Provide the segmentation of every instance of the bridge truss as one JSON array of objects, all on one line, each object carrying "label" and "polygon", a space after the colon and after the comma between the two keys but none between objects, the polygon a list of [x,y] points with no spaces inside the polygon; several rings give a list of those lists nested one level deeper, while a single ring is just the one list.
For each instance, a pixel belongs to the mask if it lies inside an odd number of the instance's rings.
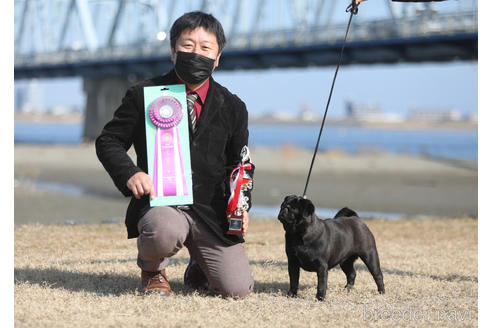
[{"label": "bridge truss", "polygon": [[[169,60],[170,50],[168,33],[172,22],[186,11],[199,10],[212,13],[222,22],[228,42],[221,61],[221,69],[238,69],[324,65],[335,64],[348,17],[344,10],[349,0],[58,0],[15,0],[15,78],[62,76],[121,76],[131,74],[145,76],[168,70],[172,66]],[[346,52],[346,64],[357,63],[470,59],[477,59],[477,0],[451,0],[443,3],[411,4],[394,3],[389,0],[371,0],[362,4],[360,14],[355,17]]]}]

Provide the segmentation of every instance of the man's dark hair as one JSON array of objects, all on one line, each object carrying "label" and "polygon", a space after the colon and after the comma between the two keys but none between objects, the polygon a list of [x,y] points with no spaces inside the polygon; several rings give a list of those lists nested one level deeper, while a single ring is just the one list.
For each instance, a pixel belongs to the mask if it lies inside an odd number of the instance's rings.
[{"label": "man's dark hair", "polygon": [[225,46],[226,40],[223,29],[220,23],[214,16],[198,11],[193,11],[195,12],[190,12],[183,15],[176,20],[171,28],[170,33],[170,37],[171,47],[175,49],[176,42],[179,37],[184,30],[189,29],[193,30],[199,27],[202,27],[215,35],[216,37],[219,49],[219,54],[223,50]]}]

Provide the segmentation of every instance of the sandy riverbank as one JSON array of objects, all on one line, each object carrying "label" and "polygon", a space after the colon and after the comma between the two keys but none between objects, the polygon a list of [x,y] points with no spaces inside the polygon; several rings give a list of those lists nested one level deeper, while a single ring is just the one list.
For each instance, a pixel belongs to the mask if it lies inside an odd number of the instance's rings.
[{"label": "sandy riverbank", "polygon": [[[454,217],[477,216],[477,182],[478,178],[477,161],[448,161],[421,158],[409,155],[393,155],[385,153],[372,153],[350,154],[337,151],[320,153],[316,161],[307,194],[315,203],[317,207],[330,208],[350,207],[358,211],[401,213],[411,216],[421,215]],[[74,146],[64,146],[16,145],[14,149],[15,169],[15,223],[62,223],[70,221],[92,223],[110,220],[118,221],[123,217],[129,200],[120,195],[95,155],[93,143]],[[252,148],[253,161],[256,165],[254,199],[253,204],[278,207],[287,194],[302,194],[312,154],[296,148],[284,147],[280,148]]]}]

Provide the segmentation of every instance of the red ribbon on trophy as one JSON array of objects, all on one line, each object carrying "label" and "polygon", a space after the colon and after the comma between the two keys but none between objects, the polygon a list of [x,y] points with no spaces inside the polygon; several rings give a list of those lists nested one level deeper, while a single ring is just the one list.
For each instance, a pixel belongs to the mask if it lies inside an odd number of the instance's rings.
[{"label": "red ribbon on trophy", "polygon": [[253,187],[253,182],[252,177],[254,169],[254,165],[249,162],[250,158],[249,150],[247,146],[244,146],[241,152],[242,160],[231,173],[229,178],[230,192],[231,194],[228,201],[227,213],[231,215],[227,234],[242,235],[242,223],[243,213],[249,209],[250,205],[250,193]]}]

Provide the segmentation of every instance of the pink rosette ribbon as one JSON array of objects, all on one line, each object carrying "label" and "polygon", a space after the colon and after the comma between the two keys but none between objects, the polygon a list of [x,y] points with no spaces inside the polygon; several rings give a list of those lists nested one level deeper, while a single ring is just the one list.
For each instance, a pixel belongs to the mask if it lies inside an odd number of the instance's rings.
[{"label": "pink rosette ribbon", "polygon": [[161,96],[153,101],[149,108],[149,118],[156,127],[156,132],[154,158],[153,180],[154,188],[157,197],[164,196],[183,196],[188,195],[188,190],[185,177],[179,138],[177,127],[182,118],[182,105],[176,98],[168,96]]}]

